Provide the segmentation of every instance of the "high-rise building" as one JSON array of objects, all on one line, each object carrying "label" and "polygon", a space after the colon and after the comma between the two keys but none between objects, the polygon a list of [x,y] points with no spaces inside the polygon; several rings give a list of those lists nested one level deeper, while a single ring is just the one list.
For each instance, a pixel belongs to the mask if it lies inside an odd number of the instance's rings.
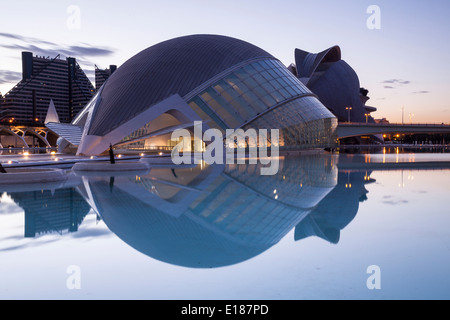
[{"label": "high-rise building", "polygon": [[117,68],[117,66],[115,65],[110,65],[109,69],[99,69],[96,65],[95,68],[95,84],[96,90],[99,90],[104,83],[109,77],[111,75],[112,75]]},{"label": "high-rise building", "polygon": [[16,204],[24,210],[25,216],[25,237],[34,237],[53,232],[63,233],[68,232],[77,232],[79,226],[90,210],[90,206],[74,188],[63,188],[65,189],[31,191],[23,192],[11,192],[9,194]]},{"label": "high-rise building", "polygon": [[77,114],[89,101],[95,92],[95,89],[89,79],[79,65],[74,57],[69,57],[65,59],[61,59],[59,55],[54,58],[38,56],[33,56],[32,52],[22,52],[22,80],[4,96],[0,110],[1,117],[0,121],[11,124],[17,124],[36,125],[43,124],[49,107],[50,102],[52,99],[61,122],[70,122]]}]

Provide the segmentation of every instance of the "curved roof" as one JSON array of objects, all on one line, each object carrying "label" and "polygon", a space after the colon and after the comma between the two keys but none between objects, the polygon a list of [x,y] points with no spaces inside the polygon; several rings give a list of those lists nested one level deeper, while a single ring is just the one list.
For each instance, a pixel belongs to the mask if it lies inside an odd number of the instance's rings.
[{"label": "curved roof", "polygon": [[358,122],[364,122],[365,118],[364,115],[366,111],[361,101],[360,94],[360,84],[359,79],[354,69],[343,60],[340,60],[332,65],[324,74],[310,82],[308,86],[312,92],[316,94],[321,102],[332,111],[335,116],[342,121],[347,121],[348,117],[348,112],[345,107],[351,106],[353,109],[351,112],[351,121]]},{"label": "curved roof", "polygon": [[157,44],[142,51],[127,61],[110,76],[103,88],[101,101],[97,108],[88,134],[102,136],[134,117],[151,106],[177,93],[182,97],[205,82],[220,73],[242,62],[259,58],[275,58],[264,50],[244,41],[224,36],[214,35],[191,35],[173,39]]},{"label": "curved roof", "polygon": [[298,49],[295,50],[295,57],[297,73],[299,78],[307,78],[311,76],[315,71],[320,64],[326,62],[336,62],[341,60],[341,51],[339,46],[334,46],[319,53],[314,54]]}]

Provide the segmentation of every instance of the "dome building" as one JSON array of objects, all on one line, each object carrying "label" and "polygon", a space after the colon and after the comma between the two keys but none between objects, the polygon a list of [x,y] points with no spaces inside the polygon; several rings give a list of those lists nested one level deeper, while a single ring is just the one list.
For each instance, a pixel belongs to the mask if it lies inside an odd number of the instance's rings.
[{"label": "dome building", "polygon": [[374,122],[372,118],[369,113],[377,111],[375,107],[366,106],[366,102],[370,99],[367,95],[368,91],[360,86],[360,81],[354,69],[342,59],[340,46],[335,46],[318,53],[312,53],[297,49],[295,51],[295,64],[289,67],[290,71],[310,89],[329,110],[337,117],[340,122]]},{"label": "dome building", "polygon": [[174,147],[179,142],[171,140],[171,133],[177,129],[193,130],[194,121],[203,121],[203,131],[212,128],[219,129],[223,134],[228,129],[280,129],[280,149],[321,148],[335,146],[337,119],[298,78],[293,75],[280,61],[265,51],[247,42],[230,37],[214,35],[191,35],[168,40],[145,49],[127,61],[112,74],[93,98],[74,120],[70,126],[51,122],[46,126],[60,135],[60,150],[74,146],[78,155],[96,155],[104,153],[111,145],[123,149],[148,150]]}]

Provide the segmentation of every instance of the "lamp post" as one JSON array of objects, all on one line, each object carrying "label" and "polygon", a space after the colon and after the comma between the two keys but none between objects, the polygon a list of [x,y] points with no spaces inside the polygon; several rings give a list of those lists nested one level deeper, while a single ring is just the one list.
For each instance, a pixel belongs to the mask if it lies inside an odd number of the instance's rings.
[{"label": "lamp post", "polygon": [[366,124],[368,124],[368,117],[371,115],[369,113],[365,113],[366,120]]},{"label": "lamp post", "polygon": [[350,117],[350,113],[352,109],[352,107],[346,107],[346,109],[348,113],[348,120],[349,124],[351,121]]}]

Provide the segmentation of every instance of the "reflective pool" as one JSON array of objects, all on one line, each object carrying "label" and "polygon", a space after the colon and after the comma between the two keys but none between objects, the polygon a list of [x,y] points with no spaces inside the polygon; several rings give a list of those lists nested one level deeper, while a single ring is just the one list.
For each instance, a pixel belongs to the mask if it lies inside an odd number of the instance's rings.
[{"label": "reflective pool", "polygon": [[198,299],[231,300],[250,299],[450,299],[450,154],[394,154],[383,154],[315,154],[282,158],[278,175],[260,176],[256,165],[227,165],[179,167],[158,166],[147,172],[116,175],[78,175],[68,171],[68,179],[63,183],[41,185],[1,186],[0,212],[0,299]]}]

